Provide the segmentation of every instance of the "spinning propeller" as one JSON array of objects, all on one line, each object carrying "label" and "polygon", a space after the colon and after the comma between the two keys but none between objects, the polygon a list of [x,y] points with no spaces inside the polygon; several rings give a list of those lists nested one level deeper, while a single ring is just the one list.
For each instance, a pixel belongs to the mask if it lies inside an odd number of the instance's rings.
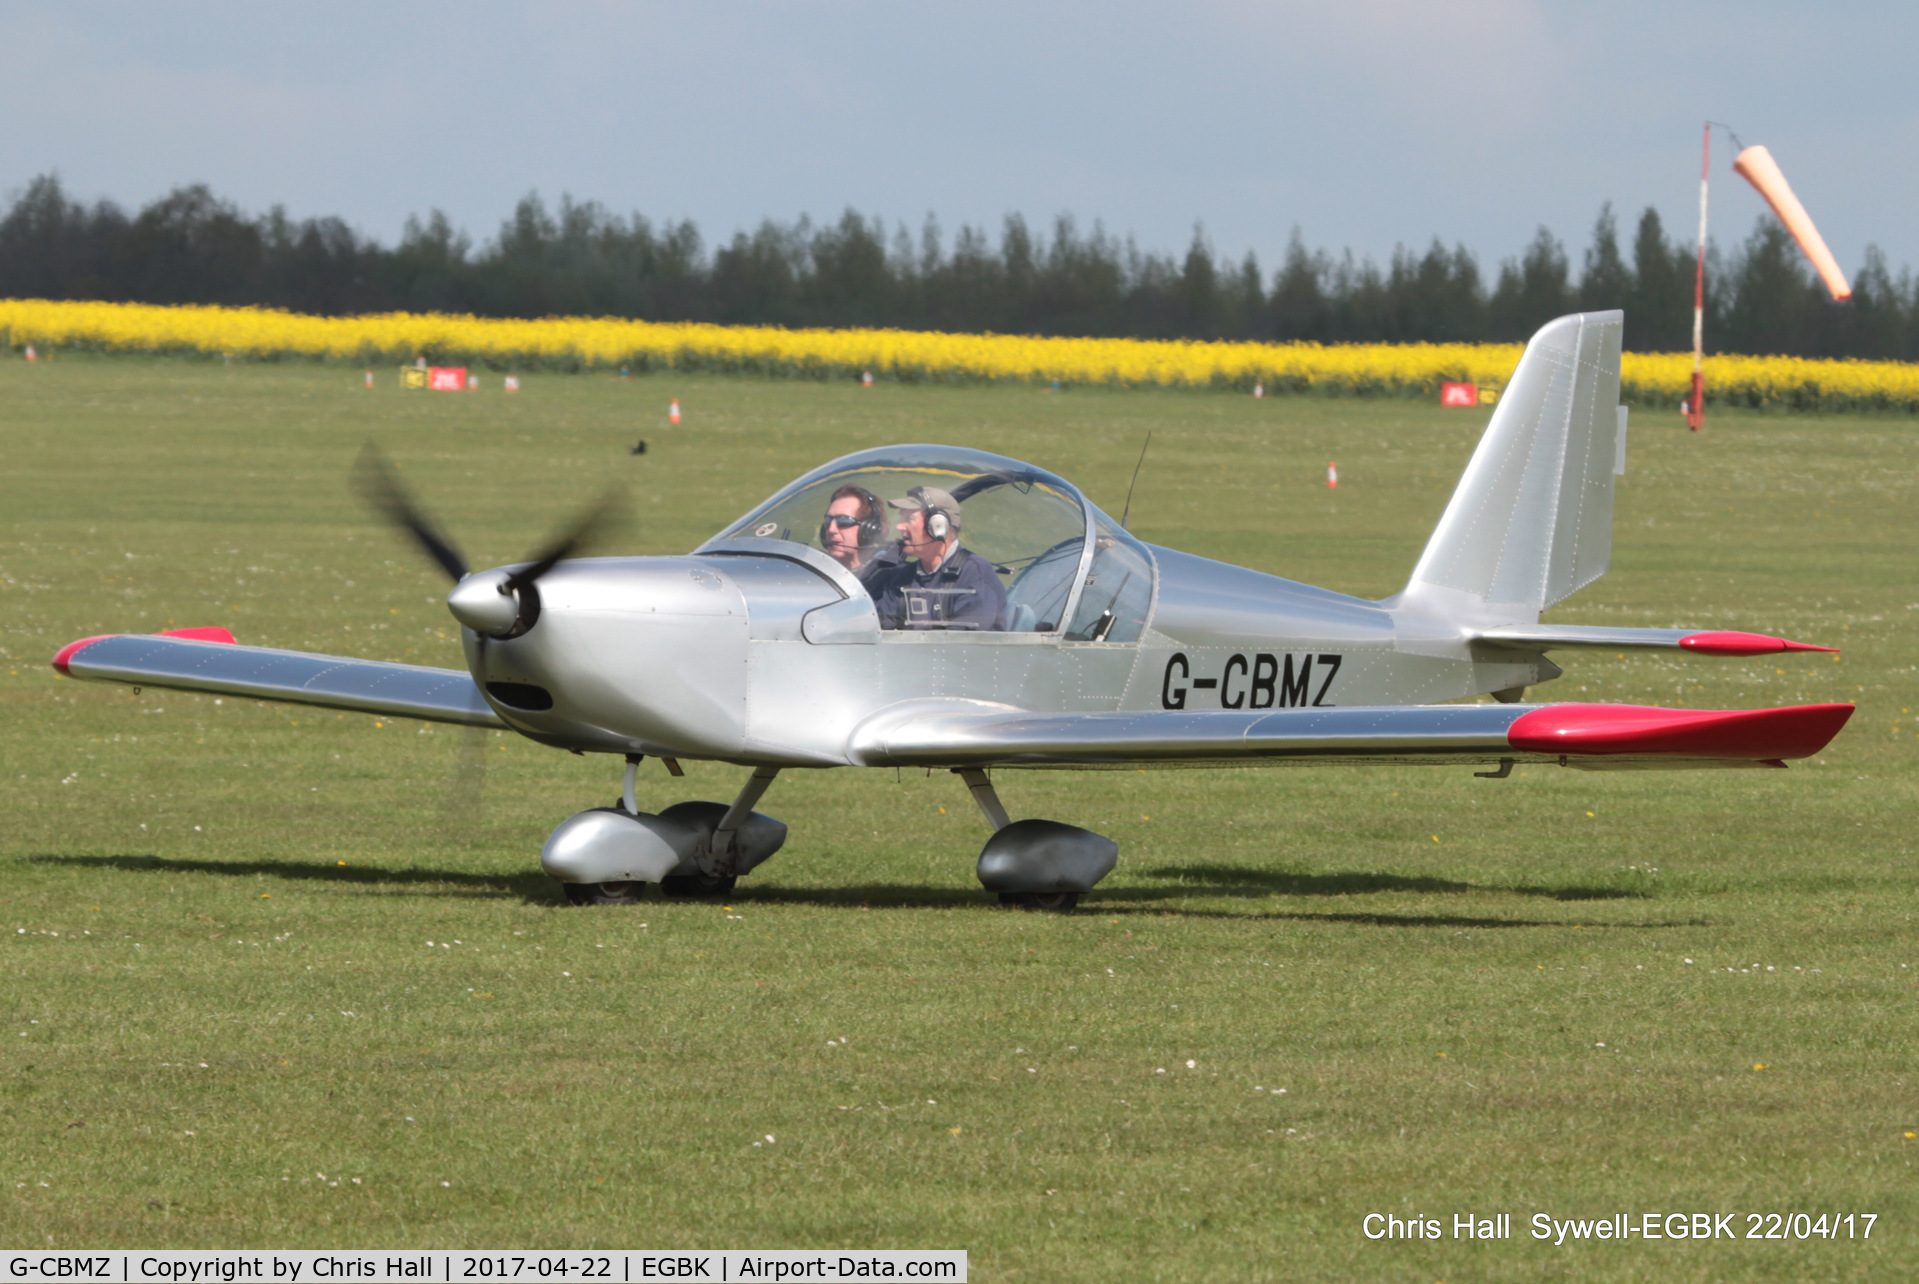
[{"label": "spinning propeller", "polygon": [[536,583],[560,562],[576,554],[605,532],[625,508],[620,491],[610,491],[553,539],[524,566],[473,573],[462,554],[400,481],[396,470],[371,441],[356,460],[351,480],[361,499],[393,525],[405,531],[455,583],[446,600],[450,611],[462,624],[484,637],[503,640],[525,633],[538,619],[541,604]]}]

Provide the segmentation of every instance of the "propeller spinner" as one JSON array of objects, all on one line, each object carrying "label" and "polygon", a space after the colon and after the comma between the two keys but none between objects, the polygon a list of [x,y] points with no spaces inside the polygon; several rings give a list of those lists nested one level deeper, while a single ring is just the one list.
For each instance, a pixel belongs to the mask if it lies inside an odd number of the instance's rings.
[{"label": "propeller spinner", "polygon": [[393,525],[406,532],[455,583],[447,598],[448,609],[461,624],[486,637],[504,639],[522,635],[536,623],[541,609],[537,581],[559,563],[589,545],[617,517],[624,504],[619,490],[611,490],[523,566],[472,573],[463,555],[403,485],[390,461],[369,441],[354,464],[353,486],[363,501]]}]

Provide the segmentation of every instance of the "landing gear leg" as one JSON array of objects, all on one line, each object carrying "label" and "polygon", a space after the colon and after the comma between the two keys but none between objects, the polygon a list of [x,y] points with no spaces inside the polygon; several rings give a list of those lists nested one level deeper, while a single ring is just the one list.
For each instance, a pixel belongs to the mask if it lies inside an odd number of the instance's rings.
[{"label": "landing gear leg", "polygon": [[638,815],[639,810],[636,793],[637,772],[644,756],[639,754],[627,754],[625,758],[625,769],[621,801],[622,807],[630,814]]},{"label": "landing gear leg", "polygon": [[683,897],[709,897],[730,895],[737,884],[736,840],[738,831],[781,770],[777,767],[762,766],[756,768],[715,828],[708,848],[697,857],[700,873],[689,875],[669,875],[660,882],[663,895]]},{"label": "landing gear leg", "polygon": [[986,772],[979,768],[953,769],[953,773],[961,777],[987,820],[996,832],[1007,827],[1011,822]]}]

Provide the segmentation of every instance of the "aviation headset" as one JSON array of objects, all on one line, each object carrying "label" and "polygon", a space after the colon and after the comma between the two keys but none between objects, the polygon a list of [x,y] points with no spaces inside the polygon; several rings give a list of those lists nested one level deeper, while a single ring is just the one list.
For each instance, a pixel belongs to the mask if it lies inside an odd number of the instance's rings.
[{"label": "aviation headset", "polygon": [[[862,487],[852,486],[845,489],[860,500],[865,508],[865,516],[858,518],[859,546],[865,548],[876,547],[883,543],[883,518],[884,504],[876,495]],[[829,535],[835,523],[831,514],[822,517],[820,529],[820,541],[823,548],[830,545]]]},{"label": "aviation headset", "polygon": [[925,529],[931,538],[943,541],[952,533],[956,524],[954,516],[928,499],[925,493],[926,487],[915,486],[908,489],[908,496],[920,500],[926,514]]}]

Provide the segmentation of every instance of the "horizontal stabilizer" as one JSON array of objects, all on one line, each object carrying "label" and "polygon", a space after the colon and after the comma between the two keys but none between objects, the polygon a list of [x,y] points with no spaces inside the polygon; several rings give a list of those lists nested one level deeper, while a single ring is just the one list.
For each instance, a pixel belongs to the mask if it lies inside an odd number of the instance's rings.
[{"label": "horizontal stabilizer", "polygon": [[1836,653],[1836,649],[1749,632],[1628,628],[1558,625],[1509,625],[1467,631],[1470,640],[1537,651],[1565,648],[1623,649],[1678,649],[1711,656],[1739,657],[1795,651]]},{"label": "horizontal stabilizer", "polygon": [[52,663],[60,672],[75,678],[312,705],[375,714],[504,729],[468,672],[237,645],[204,636],[110,635],[80,640],[61,650]]},{"label": "horizontal stabilizer", "polygon": [[1478,704],[1283,709],[1257,712],[1160,710],[1132,713],[1033,713],[963,701],[922,701],[878,714],[854,732],[848,758],[867,766],[1131,766],[1334,761],[1492,763],[1505,759],[1603,767],[1758,766],[1817,753],[1838,732],[1852,712],[1850,704],[1726,712],[1583,704],[1532,705]]}]

